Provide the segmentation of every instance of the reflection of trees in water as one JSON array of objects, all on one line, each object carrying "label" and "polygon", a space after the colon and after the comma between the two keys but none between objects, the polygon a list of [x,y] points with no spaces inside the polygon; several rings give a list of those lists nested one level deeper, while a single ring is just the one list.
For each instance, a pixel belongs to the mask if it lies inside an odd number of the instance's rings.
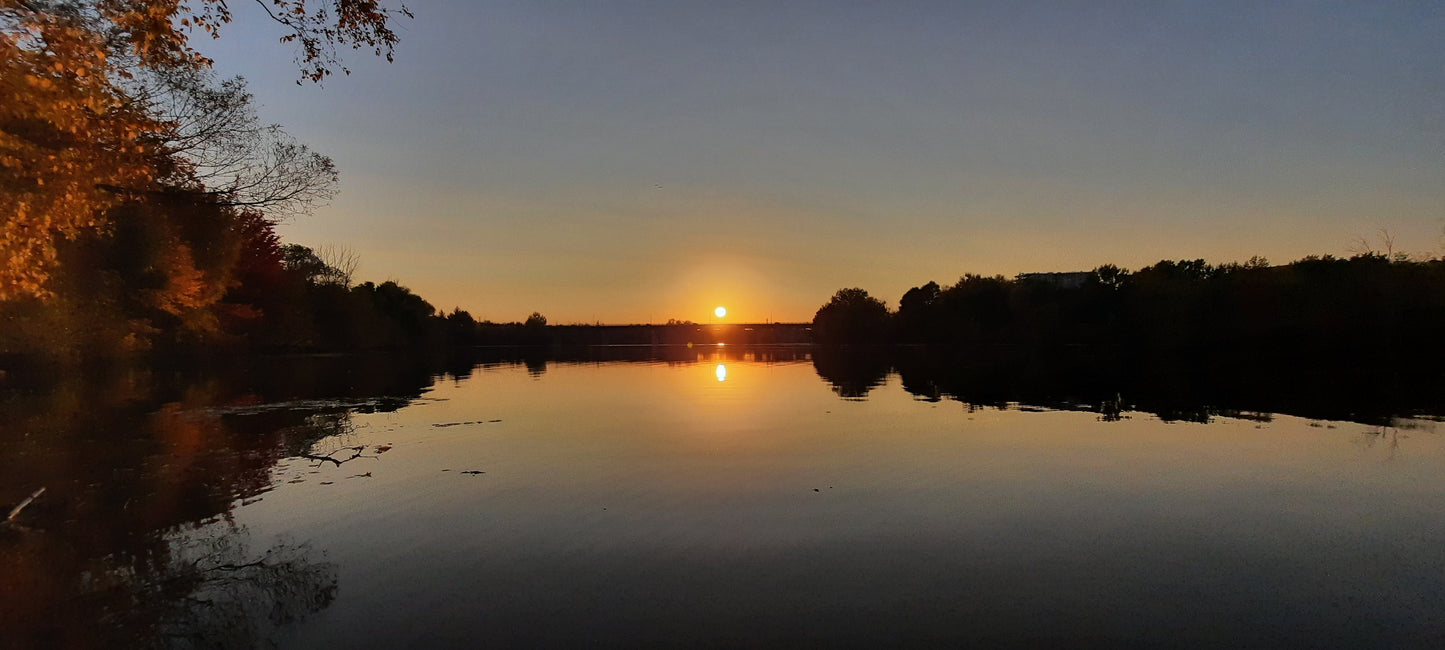
[{"label": "reflection of trees in water", "polygon": [[[263,643],[274,627],[325,607],[335,595],[339,574],[304,545],[287,542],[256,550],[245,531],[228,525],[236,506],[291,478],[286,467],[305,455],[348,457],[356,441],[353,413],[393,411],[420,398],[438,377],[464,378],[482,363],[555,363],[646,359],[649,351],[607,349],[575,355],[562,351],[511,351],[466,353],[452,357],[369,355],[221,360],[202,370],[129,368],[37,378],[18,370],[8,375],[0,404],[0,505],[12,506],[41,486],[47,493],[25,509],[16,526],[0,527],[0,646],[36,647],[235,646]],[[807,348],[747,352],[729,347],[705,351],[730,358],[745,354],[768,361],[806,358]],[[679,347],[668,354],[699,354]]]},{"label": "reflection of trees in water", "polygon": [[313,560],[314,551],[307,546],[283,539],[261,552],[252,551],[248,530],[230,524],[214,523],[167,536],[144,557],[116,557],[114,567],[87,576],[84,600],[93,607],[100,636],[88,639],[84,645],[147,645],[166,648],[251,648],[263,645],[279,627],[300,620],[328,606],[337,593],[338,575],[334,564]]},{"label": "reflection of trees in water", "polygon": [[1396,452],[1398,451],[1400,443],[1400,435],[1399,428],[1395,427],[1382,426],[1376,431],[1367,432],[1364,437],[1366,450],[1374,447],[1378,441],[1383,440],[1387,451],[1386,460],[1394,460]]},{"label": "reflection of trees in water", "polygon": [[167,609],[158,618],[155,639],[160,647],[252,648],[269,639],[276,628],[301,620],[329,605],[336,596],[339,581],[335,564],[313,561],[310,546],[282,539],[259,554],[250,551],[246,528],[218,524],[172,539],[170,561],[164,569],[134,589],[148,603],[159,603]]},{"label": "reflection of trees in water", "polygon": [[306,415],[303,423],[288,431],[286,448],[288,456],[301,456],[308,455],[327,456],[339,451],[353,446],[357,434],[350,410],[337,410]]},{"label": "reflection of trees in water", "polygon": [[1126,407],[1123,401],[1122,395],[1117,394],[1111,399],[1106,399],[1099,401],[1097,411],[1100,415],[1100,420],[1107,422],[1116,422],[1124,419],[1124,412]]},{"label": "reflection of trees in water", "polygon": [[[1396,420],[1383,424],[1374,426],[1361,432],[1357,441],[1363,450],[1370,451],[1381,445],[1385,450],[1385,460],[1393,460],[1400,447],[1402,439],[1407,439],[1415,433],[1432,434],[1437,433],[1437,423],[1441,421],[1438,417],[1409,420]],[[1316,423],[1310,426],[1322,426]],[[1329,428],[1335,428],[1332,424]]]},{"label": "reflection of trees in water", "polygon": [[522,360],[530,377],[539,378],[547,372],[547,359],[544,355],[538,354],[529,354]]},{"label": "reflection of trees in water", "polygon": [[25,510],[15,526],[0,526],[0,621],[4,621],[1,645],[24,647],[248,647],[264,643],[275,627],[326,607],[337,591],[338,571],[305,545],[285,540],[257,550],[245,530],[228,523],[236,506],[272,487],[279,462],[350,443],[353,411],[390,411],[419,397],[435,376],[423,360],[400,359],[391,367],[382,356],[348,358],[299,358],[218,370],[166,372],[138,369],[72,375],[23,386],[12,382],[0,398],[0,502],[11,505],[40,486],[48,490]]},{"label": "reflection of trees in water", "polygon": [[280,626],[302,619],[329,605],[336,595],[338,576],[335,565],[316,559],[317,553],[306,545],[282,539],[261,552],[252,551],[248,530],[228,523],[214,522],[207,525],[148,536],[138,543],[99,557],[79,557],[69,538],[52,530],[5,530],[0,545],[7,582],[6,594],[0,595],[0,619],[6,620],[5,641],[18,647],[192,647],[245,648],[261,646]]},{"label": "reflection of trees in water", "polygon": [[1122,420],[1128,411],[1144,411],[1166,421],[1209,422],[1218,417],[1268,422],[1274,413],[1384,425],[1397,416],[1445,412],[1445,379],[1401,385],[1399,377],[1369,373],[1357,368],[1348,373],[1319,364],[1261,369],[1235,356],[1136,357],[1116,349],[1079,347],[1044,350],[998,346],[981,348],[904,346],[892,348],[855,348],[821,347],[813,351],[814,368],[845,399],[865,399],[872,389],[882,384],[890,371],[897,373],[905,390],[926,402],[949,398],[973,407],[1009,408],[1013,405],[1096,412],[1106,421]]},{"label": "reflection of trees in water", "polygon": [[891,368],[888,355],[880,350],[868,348],[820,348],[813,351],[812,360],[816,373],[828,383],[836,394],[845,399],[865,399],[872,389],[883,384]]}]

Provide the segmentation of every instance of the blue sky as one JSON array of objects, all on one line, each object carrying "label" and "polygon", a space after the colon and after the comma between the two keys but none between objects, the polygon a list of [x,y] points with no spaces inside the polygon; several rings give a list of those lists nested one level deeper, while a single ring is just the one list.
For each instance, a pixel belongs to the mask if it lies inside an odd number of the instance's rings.
[{"label": "blue sky", "polygon": [[398,23],[401,39],[394,64],[348,52],[352,75],[300,87],[290,51],[244,2],[222,40],[202,44],[222,75],[245,75],[262,106],[262,115],[335,159],[342,171],[341,193],[330,207],[286,225],[282,234],[301,244],[349,246],[361,256],[363,277],[399,280],[442,308],[461,306],[481,318],[515,321],[538,309],[554,322],[702,320],[720,303],[738,320],[804,320],[839,287],[862,286],[893,304],[908,287],[974,273],[1081,270],[1109,262],[1135,269],[1163,258],[1288,261],[1309,254],[1347,254],[1354,240],[1388,229],[1404,251],[1440,254],[1445,203],[1445,6],[1437,3],[615,2],[417,2],[408,3],[417,18]]}]

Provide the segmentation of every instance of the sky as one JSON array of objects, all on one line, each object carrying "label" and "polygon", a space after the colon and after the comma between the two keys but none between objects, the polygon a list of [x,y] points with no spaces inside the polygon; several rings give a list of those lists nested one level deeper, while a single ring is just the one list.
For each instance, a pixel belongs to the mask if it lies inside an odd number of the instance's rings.
[{"label": "sky", "polygon": [[398,281],[446,311],[459,306],[480,320],[515,321],[539,310],[553,323],[711,321],[714,306],[726,305],[730,322],[804,321],[839,288],[859,286],[895,307],[904,290],[933,280],[948,285],[963,275],[1087,270],[1108,262],[1134,270],[1165,258],[1241,262],[1259,254],[1278,264],[1313,254],[1349,255],[1363,237],[1375,249],[1388,231],[1397,251],[1440,255],[1445,242],[1445,4],[1430,2],[689,2],[412,0],[392,64],[362,51],[345,53],[350,75],[298,86],[294,53],[250,3],[232,3],[236,18],[219,40],[200,43],[221,76],[245,76],[263,117],[335,160],[341,172],[340,194],[330,205],[282,225],[283,238],[309,246],[347,246],[359,256],[361,279]]}]

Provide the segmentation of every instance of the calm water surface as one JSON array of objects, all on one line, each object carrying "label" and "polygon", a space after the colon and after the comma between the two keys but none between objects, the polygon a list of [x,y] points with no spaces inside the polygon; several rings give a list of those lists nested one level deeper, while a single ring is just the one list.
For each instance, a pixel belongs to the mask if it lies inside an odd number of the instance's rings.
[{"label": "calm water surface", "polygon": [[1402,419],[1380,425],[1246,412],[1178,422],[1116,404],[1047,409],[1018,403],[981,406],[906,390],[895,373],[853,384],[826,380],[806,349],[672,351],[667,360],[453,364],[449,371],[383,359],[294,359],[229,373],[135,373],[5,393],[0,502],[7,509],[42,485],[48,490],[0,533],[1,617],[9,646],[215,645],[321,648],[523,645],[1022,645],[1069,641],[1148,646],[1436,647],[1445,642],[1445,444],[1432,419]]}]

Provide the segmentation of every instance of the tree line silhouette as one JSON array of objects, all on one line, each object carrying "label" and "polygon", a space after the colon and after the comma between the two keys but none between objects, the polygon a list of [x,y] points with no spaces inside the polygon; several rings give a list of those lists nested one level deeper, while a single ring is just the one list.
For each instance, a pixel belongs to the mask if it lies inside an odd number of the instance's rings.
[{"label": "tree line silhouette", "polygon": [[[967,274],[950,287],[931,282],[905,291],[895,312],[860,288],[842,289],[814,315],[813,332],[824,348],[854,348],[848,354],[829,353],[819,373],[835,365],[871,368],[870,372],[828,372],[843,395],[862,395],[894,367],[915,394],[967,396],[987,402],[1016,388],[1056,386],[1058,377],[1072,377],[1071,386],[1098,385],[1090,401],[1123,387],[1169,411],[1170,394],[1190,394],[1192,402],[1240,404],[1278,407],[1279,395],[1288,394],[1302,412],[1341,414],[1328,406],[1374,401],[1399,412],[1419,407],[1439,408],[1431,393],[1445,384],[1439,361],[1445,353],[1445,260],[1365,253],[1346,258],[1311,256],[1277,267],[1264,260],[1214,265],[1201,260],[1163,261],[1133,272],[1109,265],[1074,274],[1025,274],[1012,279]],[[1030,389],[1034,399],[1064,399]],[[871,352],[860,354],[863,344],[886,344]],[[851,356],[872,359],[867,363],[843,359]],[[1270,404],[1257,396],[1276,395]]]},{"label": "tree line silhouette", "polygon": [[1340,361],[1356,361],[1339,355],[1350,353],[1405,363],[1438,357],[1445,342],[1445,260],[1391,259],[1381,254],[1362,254],[1347,258],[1313,256],[1276,267],[1257,257],[1249,262],[1212,265],[1203,260],[1163,261],[1131,273],[1111,264],[1078,274],[1024,274],[1014,279],[967,274],[950,287],[931,282],[907,290],[895,312],[860,288],[842,289],[816,312],[812,325],[818,341],[831,344],[883,343],[1028,346],[1034,349],[1065,345],[1113,345],[1149,353],[1203,353],[1244,350],[1273,357],[1333,355]]}]

